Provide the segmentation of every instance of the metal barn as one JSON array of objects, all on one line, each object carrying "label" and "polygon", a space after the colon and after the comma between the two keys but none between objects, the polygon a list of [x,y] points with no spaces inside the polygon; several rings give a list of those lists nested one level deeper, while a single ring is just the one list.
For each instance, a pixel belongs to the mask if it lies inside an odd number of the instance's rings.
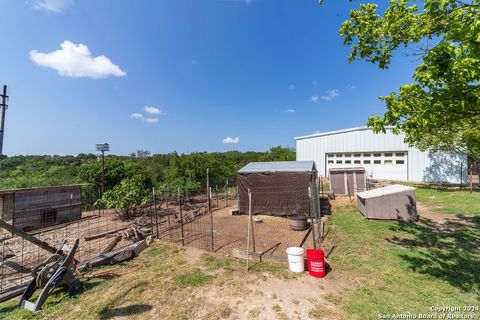
[{"label": "metal barn", "polygon": [[[309,187],[312,195],[318,195],[317,180],[317,171],[314,161],[280,161],[278,162],[254,162],[250,163],[238,171],[237,175],[238,197],[238,205],[240,213],[247,214],[249,207],[248,190],[250,190],[252,195],[252,214],[263,214],[280,216],[284,216],[292,214],[303,214],[307,215],[309,212]],[[318,206],[318,201],[312,201],[313,205]]]},{"label": "metal barn", "polygon": [[81,185],[66,185],[64,186],[56,186],[6,190],[0,190],[0,218],[6,222],[11,224],[19,229],[28,230],[70,221],[81,217]]},{"label": "metal barn", "polygon": [[319,174],[329,176],[329,170],[335,168],[364,167],[369,178],[384,180],[431,182],[467,183],[467,157],[463,154],[427,151],[423,152],[416,148],[408,146],[404,141],[405,137],[403,133],[396,135],[392,132],[392,128],[388,128],[386,133],[375,134],[370,128],[364,127],[354,128],[296,137],[296,155],[298,161],[312,160],[317,163]]}]

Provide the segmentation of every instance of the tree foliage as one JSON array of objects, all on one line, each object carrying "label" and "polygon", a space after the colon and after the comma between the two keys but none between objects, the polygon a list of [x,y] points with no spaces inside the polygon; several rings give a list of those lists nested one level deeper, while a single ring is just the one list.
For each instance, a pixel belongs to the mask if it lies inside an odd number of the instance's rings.
[{"label": "tree foliage", "polygon": [[132,178],[126,178],[109,190],[104,193],[101,198],[97,201],[96,205],[103,208],[112,209],[123,219],[130,219],[143,213],[143,206],[144,206],[150,203],[150,199],[148,191],[145,188],[143,181],[137,177]]},{"label": "tree foliage", "polygon": [[[164,190],[171,195],[177,194],[180,187],[182,194],[190,195],[206,189],[206,169],[210,167],[210,186],[222,188],[228,179],[231,186],[235,183],[236,172],[247,163],[255,161],[282,161],[295,160],[295,151],[289,148],[275,147],[266,152],[245,152],[233,151],[225,152],[180,154],[176,153],[151,155],[148,151],[137,152],[134,156],[120,156],[110,155],[105,158],[105,192],[113,189],[127,179],[134,179],[136,184],[146,191],[156,186],[158,193]],[[0,161],[0,189],[42,186],[77,183],[85,184],[83,199],[88,200],[98,199],[101,187],[102,165],[101,159],[92,154],[75,156],[15,156]]]},{"label": "tree foliage", "polygon": [[393,53],[400,48],[410,50],[422,60],[413,74],[414,82],[401,86],[398,92],[393,92],[380,98],[386,103],[387,111],[382,117],[376,116],[370,118],[367,123],[377,132],[384,132],[388,126],[393,126],[396,133],[403,131],[406,135],[406,142],[422,150],[429,149],[467,152],[471,157],[480,158],[480,0],[391,0],[389,6],[381,13],[377,4],[373,3],[360,4],[359,9],[350,11],[350,19],[343,23],[340,32],[345,44],[351,47],[349,61],[364,59],[384,69],[390,65]]}]

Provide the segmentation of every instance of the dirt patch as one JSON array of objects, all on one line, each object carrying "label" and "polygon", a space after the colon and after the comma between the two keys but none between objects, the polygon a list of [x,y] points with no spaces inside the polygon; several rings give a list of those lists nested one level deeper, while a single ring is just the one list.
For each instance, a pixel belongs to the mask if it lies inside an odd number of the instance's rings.
[{"label": "dirt patch", "polygon": [[454,214],[442,213],[428,207],[421,203],[417,202],[417,211],[419,214],[420,218],[426,219],[438,225],[438,229],[450,229],[454,230],[465,227],[480,227],[480,220],[477,215],[458,214]]},{"label": "dirt patch", "polygon": [[195,297],[204,300],[205,304],[197,318],[206,318],[217,310],[218,306],[225,305],[231,310],[231,314],[224,318],[231,319],[308,319],[310,311],[315,307],[315,301],[321,300],[324,307],[329,310],[329,314],[336,314],[336,306],[321,297],[330,293],[330,284],[328,280],[314,278],[304,275],[292,280],[280,279],[270,275],[244,274],[240,273],[228,277],[228,285],[203,288],[194,293]]}]

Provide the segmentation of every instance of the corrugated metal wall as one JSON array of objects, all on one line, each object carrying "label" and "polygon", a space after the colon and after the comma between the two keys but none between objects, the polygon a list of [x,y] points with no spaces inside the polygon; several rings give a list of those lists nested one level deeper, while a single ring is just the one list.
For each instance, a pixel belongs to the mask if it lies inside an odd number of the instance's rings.
[{"label": "corrugated metal wall", "polygon": [[296,138],[296,145],[297,161],[308,160],[315,160],[319,174],[326,175],[325,168],[325,154],[335,152],[360,152],[403,151],[408,152],[408,181],[414,181],[442,182],[459,183],[463,180],[464,184],[467,178],[466,169],[466,156],[458,154],[439,152],[423,152],[404,143],[404,134],[395,135],[388,129],[386,134],[374,134],[372,130],[367,128],[361,128],[349,129],[336,132],[300,137]]}]

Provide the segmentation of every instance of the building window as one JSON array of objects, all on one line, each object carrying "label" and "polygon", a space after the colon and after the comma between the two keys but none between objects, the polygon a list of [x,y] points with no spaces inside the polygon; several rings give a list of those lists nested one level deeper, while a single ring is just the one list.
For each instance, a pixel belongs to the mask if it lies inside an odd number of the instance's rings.
[{"label": "building window", "polygon": [[351,154],[345,154],[345,157],[351,157]]},{"label": "building window", "polygon": [[342,164],[342,160],[336,160],[336,164]]},{"label": "building window", "polygon": [[354,153],[354,157],[358,157],[356,158],[361,157],[361,154],[357,154],[359,153],[355,154]]},{"label": "building window", "polygon": [[334,156],[334,154],[327,154],[328,159],[329,158],[333,158]]},{"label": "building window", "polygon": [[359,160],[354,160],[354,164],[361,164],[361,161]]},{"label": "building window", "polygon": [[374,160],[374,164],[381,164],[381,160]]},{"label": "building window", "polygon": [[402,164],[403,165],[405,163],[404,160],[396,160],[396,164]]},{"label": "building window", "polygon": [[335,162],[332,160],[328,160],[329,165],[330,164],[333,164]]},{"label": "building window", "polygon": [[363,163],[366,164],[370,164],[371,161],[369,160],[364,160]]},{"label": "building window", "polygon": [[336,154],[337,159],[338,158],[342,158],[343,156],[343,154]]},{"label": "building window", "polygon": [[365,157],[370,157],[371,155],[372,154],[366,153],[362,155]]},{"label": "building window", "polygon": [[384,156],[387,157],[392,157],[393,155],[393,153],[385,153]]},{"label": "building window", "polygon": [[345,164],[351,164],[351,160],[345,160]]},{"label": "building window", "polygon": [[396,157],[404,157],[405,155],[406,154],[402,152],[400,153],[396,153]]},{"label": "building window", "polygon": [[393,164],[393,161],[392,160],[384,160],[384,164],[391,164],[389,165]]},{"label": "building window", "polygon": [[375,152],[374,157],[381,157],[381,153],[376,153]]}]

